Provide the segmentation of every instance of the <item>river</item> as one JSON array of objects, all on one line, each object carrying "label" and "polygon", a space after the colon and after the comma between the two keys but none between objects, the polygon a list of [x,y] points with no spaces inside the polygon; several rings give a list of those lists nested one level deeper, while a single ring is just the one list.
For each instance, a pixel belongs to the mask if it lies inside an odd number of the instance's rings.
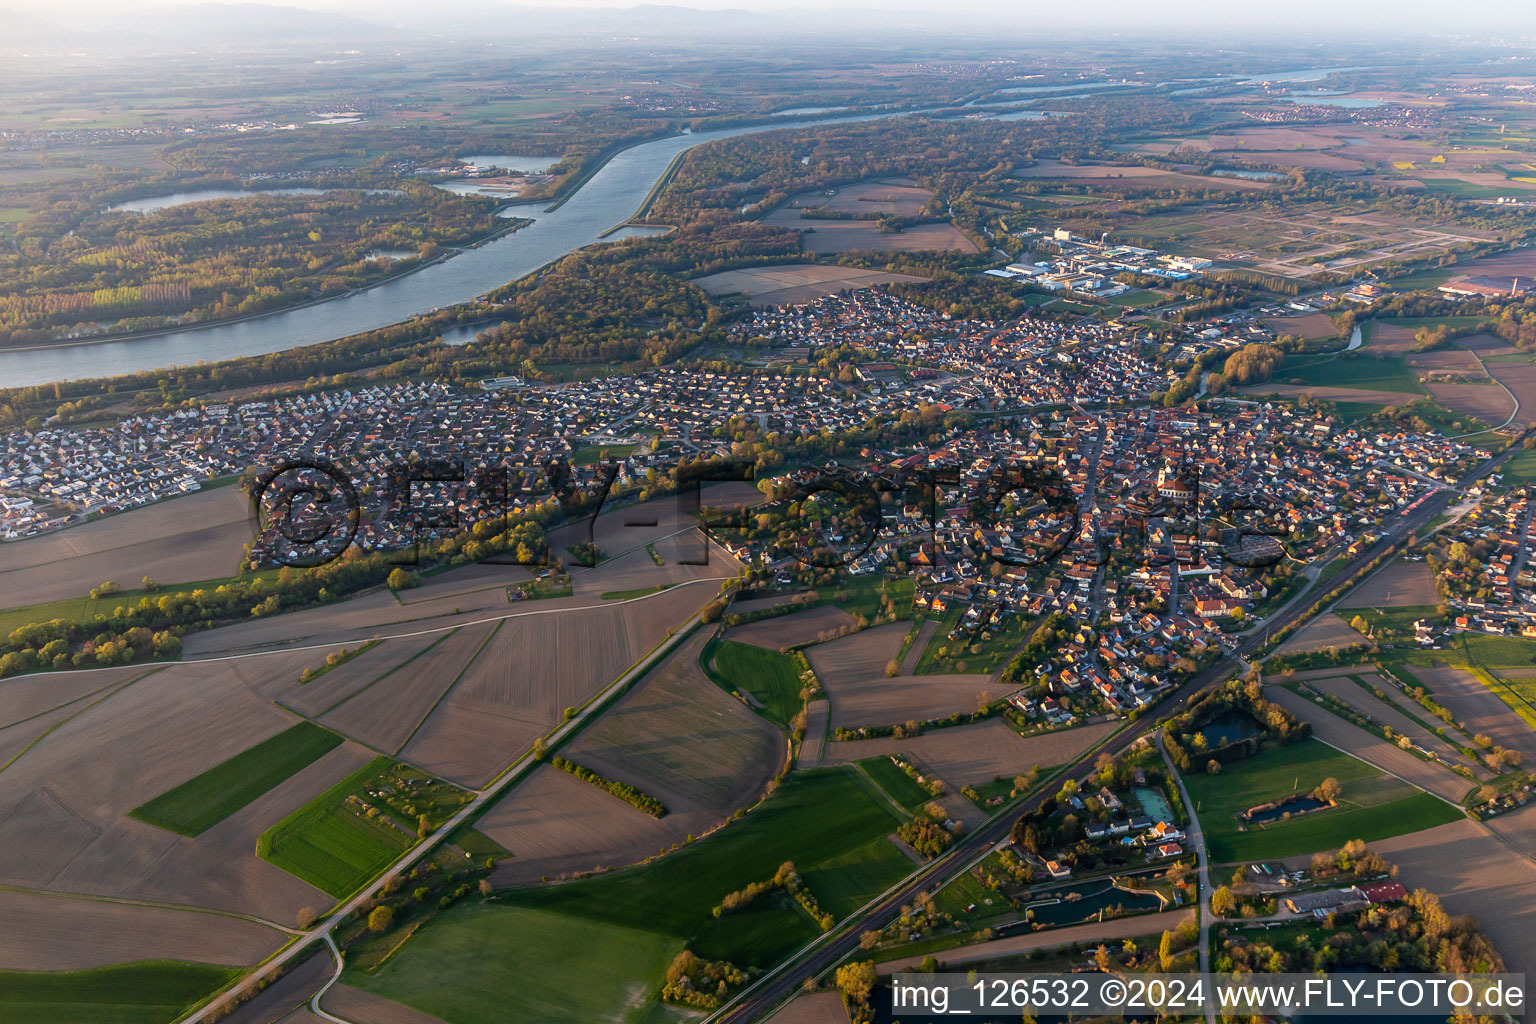
[{"label": "river", "polygon": [[901,116],[892,113],[770,123],[673,136],[633,146],[614,155],[563,204],[549,212],[543,203],[511,208],[510,215],[533,218],[533,223],[476,248],[465,250],[452,258],[371,288],[299,308],[235,322],[116,341],[0,352],[0,386],[26,386],[76,378],[109,376],[270,353],[316,344],[397,323],[418,314],[464,302],[521,277],[581,247],[597,242],[601,234],[631,218],[678,154],[706,142],[755,132]]}]

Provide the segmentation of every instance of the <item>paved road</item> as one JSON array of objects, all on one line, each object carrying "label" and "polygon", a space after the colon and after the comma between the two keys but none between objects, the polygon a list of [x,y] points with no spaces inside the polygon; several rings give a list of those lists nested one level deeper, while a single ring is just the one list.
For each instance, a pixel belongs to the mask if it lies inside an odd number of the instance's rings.
[{"label": "paved road", "polygon": [[[1163,741],[1163,731],[1159,730],[1156,735],[1156,743],[1170,776],[1175,780],[1189,820],[1186,830],[1187,841],[1197,852],[1199,891],[1199,970],[1202,975],[1210,974],[1210,957],[1209,928],[1213,915],[1210,910],[1210,895],[1213,890],[1210,879],[1207,851],[1196,812],[1196,806],[1189,796],[1181,776],[1165,748]],[[1215,1006],[1209,1002],[1205,1005],[1205,1017],[1207,1024],[1216,1024]]]}]

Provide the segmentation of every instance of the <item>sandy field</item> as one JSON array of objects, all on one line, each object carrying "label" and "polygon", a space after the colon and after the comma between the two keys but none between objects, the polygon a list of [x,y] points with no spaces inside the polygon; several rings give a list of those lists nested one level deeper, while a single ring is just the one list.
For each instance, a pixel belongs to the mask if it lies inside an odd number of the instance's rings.
[{"label": "sandy field", "polygon": [[[1339,699],[1400,734],[1407,735],[1419,746],[1436,754],[1450,763],[1471,766],[1479,778],[1487,779],[1493,774],[1480,764],[1472,764],[1446,741],[1412,719],[1394,702],[1380,700],[1350,679],[1337,677],[1313,680],[1310,684],[1315,690]],[[1396,687],[1374,674],[1361,674],[1360,678],[1388,692]]]},{"label": "sandy field", "polygon": [[[438,632],[413,637],[385,640],[307,683],[299,683],[299,675],[303,669],[323,665],[325,651],[317,651],[274,698],[284,706],[308,717],[319,716],[352,696],[396,667],[410,660],[442,637]],[[263,662],[269,658],[249,659]]]},{"label": "sandy field", "polygon": [[1000,720],[990,719],[976,723],[930,730],[918,736],[901,739],[887,738],[829,742],[825,758],[827,762],[845,762],[899,753],[912,757],[957,789],[962,785],[990,782],[998,775],[1009,779],[1034,767],[1049,767],[1069,762],[1116,729],[1117,722],[1102,723],[1022,738]]},{"label": "sandy field", "polygon": [[833,265],[794,264],[727,271],[698,278],[693,281],[711,295],[743,294],[756,306],[794,305],[809,302],[826,295],[883,284],[921,282],[927,279],[911,275],[881,272]]},{"label": "sandy field", "polygon": [[1279,687],[1266,687],[1265,696],[1311,724],[1316,738],[1405,781],[1458,805],[1475,783],[1449,770],[1425,761],[1342,719],[1304,697]]},{"label": "sandy field", "polygon": [[701,629],[679,647],[560,754],[613,780],[627,782],[662,801],[669,813],[657,820],[617,798],[550,766],[541,766],[481,819],[477,827],[511,851],[515,857],[497,866],[496,884],[520,884],[572,870],[633,863],[687,837],[703,833],[758,797],[783,757],[783,740],[775,728],[710,682],[698,667],[698,657],[709,633]]},{"label": "sandy field", "polygon": [[319,719],[321,723],[384,752],[393,753],[401,749],[489,638],[504,623],[492,622],[465,627],[444,637],[414,660],[391,671]]},{"label": "sandy field", "polygon": [[439,1019],[412,1008],[345,984],[336,984],[328,991],[322,1002],[322,1009],[345,1019],[370,1024],[444,1024]]},{"label": "sandy field", "polygon": [[1330,646],[1343,647],[1365,640],[1362,636],[1348,625],[1347,621],[1334,613],[1320,615],[1294,634],[1278,649],[1278,653],[1304,652],[1322,650]]},{"label": "sandy field", "polygon": [[1298,316],[1270,318],[1263,321],[1278,335],[1289,334],[1304,338],[1330,338],[1339,336],[1338,328],[1327,314],[1314,312]]},{"label": "sandy field", "polygon": [[223,1020],[223,1024],[312,1024],[324,1020],[308,1012],[307,1005],[310,998],[332,975],[335,961],[324,951],[311,956]]},{"label": "sandy field", "polygon": [[1395,607],[1433,605],[1438,601],[1433,572],[1426,561],[1406,561],[1399,558],[1378,572],[1350,593],[1348,600],[1351,607]]},{"label": "sandy field", "polygon": [[90,968],[147,959],[167,959],[246,967],[259,962],[286,942],[284,933],[249,921],[212,914],[96,901],[87,899],[0,890],[0,919],[7,923],[0,941],[0,970],[69,970]]},{"label": "sandy field", "polygon": [[1431,698],[1446,707],[1474,734],[1486,734],[1496,745],[1523,752],[1527,765],[1536,765],[1536,735],[1497,694],[1490,692],[1472,673],[1441,664],[1432,668],[1413,666],[1410,671],[1432,691]]},{"label": "sandy field", "polygon": [[1409,888],[1426,888],[1440,896],[1448,912],[1474,915],[1501,953],[1510,972],[1536,972],[1536,947],[1529,939],[1536,927],[1536,865],[1516,855],[1484,826],[1470,820],[1460,820],[1408,835],[1372,842],[1370,846],[1400,868],[1400,881]]},{"label": "sandy field", "polygon": [[114,580],[126,588],[137,588],[146,574],[163,584],[186,582],[230,575],[236,571],[243,544],[250,539],[246,500],[237,487],[229,486],[179,497],[42,536],[0,544],[0,593],[9,607],[82,596],[105,580]]},{"label": "sandy field", "polygon": [[288,925],[303,906],[325,907],[332,901],[309,885],[254,856],[255,837],[265,828],[367,761],[369,752],[353,744],[343,744],[195,839],[178,836],[126,817],[129,810],[291,725],[293,718],[257,694],[225,665],[178,664],[147,675],[65,721],[4,770],[0,799],[0,882],[25,887],[189,904],[242,912]]},{"label": "sandy field", "polygon": [[822,636],[838,629],[854,625],[852,616],[833,605],[828,604],[729,628],[727,639],[778,651],[785,647],[816,642]]},{"label": "sandy field", "polygon": [[497,882],[525,882],[576,868],[630,863],[718,823],[736,808],[752,802],[778,765],[781,741],[776,730],[709,682],[698,668],[697,657],[707,634],[701,632],[685,643],[562,754],[613,779],[627,781],[663,801],[670,813],[658,820],[563,772],[542,766],[480,821],[479,828],[515,853],[497,870]]},{"label": "sandy field", "polygon": [[0,680],[0,733],[8,727],[98,693],[154,670],[151,666],[137,665],[85,671],[55,672]]},{"label": "sandy field", "polygon": [[454,782],[477,787],[529,749],[533,739],[558,723],[565,708],[583,704],[666,638],[669,629],[682,625],[714,596],[713,585],[679,586],[633,601],[602,603],[580,610],[554,610],[506,619],[404,749],[405,758]]},{"label": "sandy field", "polygon": [[1460,415],[1472,417],[1492,426],[1499,426],[1506,422],[1515,411],[1515,403],[1504,389],[1493,384],[1449,383],[1430,381],[1425,384],[1433,398]]},{"label": "sandy field", "polygon": [[768,1019],[769,1024],[848,1024],[849,1019],[839,994],[831,991],[801,994]]},{"label": "sandy field", "polygon": [[[1078,943],[1119,942],[1125,938],[1158,937],[1164,930],[1173,931],[1196,913],[1193,908],[1123,918],[1031,933],[1026,933],[937,953],[941,969]],[[920,964],[923,956],[913,956],[878,964],[878,970],[884,976]],[[1139,943],[1145,949],[1148,943]]]}]

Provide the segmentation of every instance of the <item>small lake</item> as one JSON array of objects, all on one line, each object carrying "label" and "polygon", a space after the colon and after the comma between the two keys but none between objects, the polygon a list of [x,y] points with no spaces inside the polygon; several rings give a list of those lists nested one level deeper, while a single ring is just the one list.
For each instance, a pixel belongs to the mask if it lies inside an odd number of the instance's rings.
[{"label": "small lake", "polygon": [[1235,710],[1227,710],[1194,730],[1204,736],[1208,747],[1214,749],[1257,735],[1261,732],[1260,724],[1251,715]]},{"label": "small lake", "polygon": [[457,155],[455,159],[461,163],[474,166],[481,169],[497,168],[528,173],[542,173],[561,161],[563,157],[556,155],[496,154]]},{"label": "small lake", "polygon": [[[1069,883],[1056,891],[1057,896],[1043,896],[1030,903],[1024,904],[1025,911],[1033,913],[1032,922],[1055,927],[1082,923],[1097,918],[1100,911],[1119,906],[1132,913],[1149,912],[1161,909],[1162,902],[1156,895],[1149,893],[1133,893],[1118,889],[1106,881],[1095,881],[1076,888]],[[1003,926],[1009,933],[1028,932],[1028,925],[1021,924],[1016,926]],[[1065,897],[1074,893],[1079,894],[1081,898],[1074,900]]]},{"label": "small lake", "polygon": [[1147,815],[1157,822],[1173,823],[1175,819],[1171,808],[1164,794],[1157,790],[1147,787],[1134,787],[1133,794]]},{"label": "small lake", "polygon": [[[242,189],[202,189],[127,201],[107,207],[107,212],[130,212],[144,214],[198,202],[225,199],[242,199],[273,195],[297,196],[302,195],[319,195],[335,191],[350,191],[345,189],[324,189],[307,187],[256,190]],[[397,190],[385,189],[358,189],[370,195],[394,194]]]},{"label": "small lake", "polygon": [[1255,824],[1267,823],[1283,819],[1288,815],[1292,816],[1329,807],[1327,803],[1309,795],[1295,795],[1262,810],[1250,809],[1241,816],[1244,821]]},{"label": "small lake", "polygon": [[1272,171],[1229,168],[1219,168],[1210,172],[1212,176],[1236,178],[1265,181],[1281,181],[1288,180],[1288,175],[1280,172]]}]

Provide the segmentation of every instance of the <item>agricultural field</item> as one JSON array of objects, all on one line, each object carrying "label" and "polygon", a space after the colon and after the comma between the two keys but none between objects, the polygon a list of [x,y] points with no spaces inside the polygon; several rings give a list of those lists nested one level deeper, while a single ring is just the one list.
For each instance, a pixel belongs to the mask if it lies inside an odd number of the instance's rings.
[{"label": "agricultural field", "polygon": [[160,961],[144,961],[82,971],[0,972],[0,1017],[32,1024],[165,1024],[194,1007],[237,975],[236,970],[208,965]]},{"label": "agricultural field", "polygon": [[1377,607],[1396,607],[1434,605],[1438,600],[1434,574],[1427,562],[1397,559],[1369,578],[1349,594],[1350,604]]},{"label": "agricultural field", "polygon": [[26,605],[81,597],[105,581],[115,581],[126,589],[137,588],[145,575],[163,584],[197,581],[236,572],[244,544],[251,539],[247,500],[238,488],[224,485],[36,537],[0,544],[0,594],[25,596]]},{"label": "agricultural field", "polygon": [[853,627],[853,617],[834,605],[824,604],[819,606],[778,616],[746,623],[730,628],[727,634],[729,640],[777,651],[783,648],[813,643],[826,639],[830,634]]},{"label": "agricultural field", "polygon": [[825,264],[784,264],[726,271],[694,279],[694,283],[713,296],[742,295],[754,306],[796,305],[843,291],[894,283],[920,283],[926,279],[907,274],[889,273]]},{"label": "agricultural field", "polygon": [[[1341,701],[1400,735],[1409,736],[1415,744],[1435,754],[1450,764],[1468,767],[1480,778],[1487,778],[1492,774],[1479,763],[1471,762],[1449,743],[1432,732],[1421,721],[1417,721],[1404,709],[1389,701],[1382,701],[1352,679],[1344,676],[1311,679],[1308,684],[1313,689]],[[1373,673],[1357,673],[1357,678],[1386,692],[1394,685]],[[1427,712],[1419,709],[1419,718],[1430,718]]]},{"label": "agricultural field", "polygon": [[403,749],[403,757],[437,775],[476,788],[523,755],[536,739],[561,722],[566,708],[583,705],[654,648],[712,598],[713,586],[677,586],[637,601],[563,608],[556,613],[519,615],[503,620],[495,633],[445,692]]},{"label": "agricultural field", "polygon": [[776,728],[706,679],[698,660],[709,635],[703,628],[682,643],[559,754],[612,780],[627,783],[660,800],[668,812],[658,820],[589,784],[548,766],[541,766],[479,819],[476,828],[513,854],[500,863],[494,877],[497,884],[519,884],[600,865],[622,867],[692,835],[701,835],[759,797],[783,757],[783,740]]},{"label": "agricultural field", "polygon": [[129,812],[132,817],[185,836],[197,836],[344,742],[341,736],[307,722],[301,722],[208,770]]},{"label": "agricultural field", "polygon": [[1291,636],[1277,649],[1277,653],[1288,654],[1321,651],[1331,647],[1343,647],[1364,642],[1363,636],[1352,628],[1346,620],[1338,615],[1330,612],[1316,617]]},{"label": "agricultural field", "polygon": [[[638,1024],[649,1019],[666,965],[684,946],[678,938],[640,927],[617,926],[586,918],[494,902],[462,901],[438,917],[373,974],[350,969],[342,979],[348,985],[423,1011],[452,1024],[501,1024],[507,1019],[508,971],[516,971],[518,1014],[550,1024],[587,1024],[598,1020]],[[343,1012],[343,1002],[326,999],[325,1007],[334,1012]]]},{"label": "agricultural field", "polygon": [[911,623],[900,621],[868,629],[806,649],[806,654],[828,694],[831,705],[831,721],[834,728],[890,725],[908,721],[944,717],[957,712],[969,714],[977,709],[982,693],[989,692],[990,675],[973,673],[886,676],[886,664],[897,656]]},{"label": "agricultural field", "polygon": [[1536,764],[1536,732],[1516,715],[1500,696],[1488,688],[1472,673],[1463,668],[1455,668],[1440,661],[1431,666],[1413,666],[1412,675],[1430,691],[1430,697],[1450,710],[1470,733],[1488,735],[1496,745],[1523,752],[1527,764]]},{"label": "agricultural field", "polygon": [[1021,737],[998,718],[968,724],[928,730],[915,737],[836,741],[829,743],[826,759],[829,763],[856,761],[898,753],[916,761],[923,771],[935,774],[956,790],[965,785],[983,785],[1000,776],[1009,780],[1036,767],[1044,768],[1070,762],[1117,729],[1119,723],[1109,722]]},{"label": "agricultural field", "polygon": [[800,693],[802,686],[796,661],[789,656],[740,642],[726,641],[703,652],[702,657],[710,660],[706,667],[725,689],[750,695],[769,720],[786,729],[801,707]]},{"label": "agricultural field", "polygon": [[385,757],[377,757],[262,833],[257,843],[258,855],[337,898],[346,897],[416,842],[416,814],[438,824],[467,799],[467,795]]},{"label": "agricultural field", "polygon": [[1270,687],[1265,690],[1270,698],[1303,720],[1311,723],[1314,737],[1340,750],[1347,750],[1356,758],[1383,772],[1387,772],[1458,807],[1474,785],[1473,781],[1438,764],[1426,761],[1328,711],[1307,698],[1284,688]]},{"label": "agricultural field", "polygon": [[[926,250],[976,252],[976,245],[950,223],[924,223],[908,226],[897,232],[880,231],[874,223],[877,216],[909,217],[917,215],[931,196],[929,191],[909,183],[867,182],[834,190],[831,196],[824,192],[807,193],[793,197],[762,219],[764,224],[803,232],[802,246],[805,250],[826,254],[862,250],[887,251],[917,251]],[[822,208],[847,215],[849,219],[833,219],[803,216],[803,211]]]},{"label": "agricultural field", "polygon": [[[1336,848],[1351,838],[1379,839],[1432,827],[1460,818],[1459,810],[1317,740],[1307,740],[1225,765],[1219,775],[1189,773],[1184,781],[1197,806],[1212,862],[1223,863],[1283,856]],[[1238,817],[1243,810],[1296,793],[1306,794],[1329,776],[1338,780],[1344,788],[1338,806],[1301,815],[1262,826],[1244,826]],[[1272,700],[1279,695],[1271,688]]]},{"label": "agricultural field", "polygon": [[90,969],[146,959],[172,960],[228,966],[251,966],[261,961],[287,941],[284,933],[251,920],[152,906],[90,900],[50,894],[0,890],[0,917],[7,925],[0,937],[0,971]]}]

